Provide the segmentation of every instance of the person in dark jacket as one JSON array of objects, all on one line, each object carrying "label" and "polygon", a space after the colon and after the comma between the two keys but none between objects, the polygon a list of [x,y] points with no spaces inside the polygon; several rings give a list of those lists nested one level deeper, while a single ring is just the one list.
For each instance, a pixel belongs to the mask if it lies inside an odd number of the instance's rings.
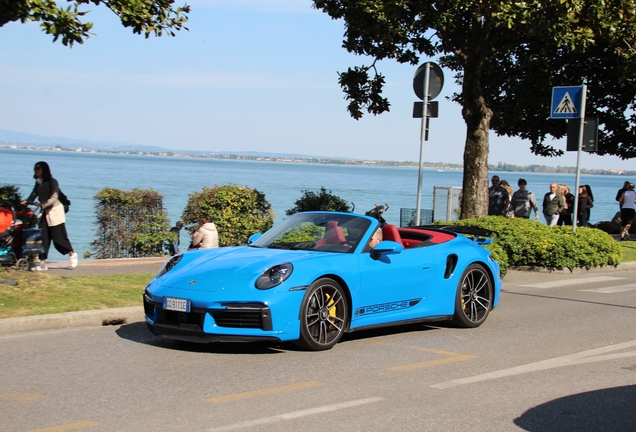
[{"label": "person in dark jacket", "polygon": [[587,195],[590,199],[592,204],[588,209],[587,214],[587,221],[589,222],[591,219],[591,208],[593,207],[594,199],[592,191],[590,186],[588,185],[583,185],[583,187],[586,191]]},{"label": "person in dark jacket", "polygon": [[33,190],[27,199],[21,202],[23,206],[28,202],[33,202],[37,197],[38,201],[33,204],[42,208],[42,216],[40,219],[39,226],[42,230],[42,236],[44,253],[39,255],[40,263],[31,269],[37,271],[47,270],[46,261],[52,240],[56,249],[63,255],[68,255],[70,260],[70,264],[73,269],[78,265],[78,258],[75,252],[68,237],[65,225],[66,221],[64,207],[59,199],[60,193],[59,185],[56,179],[52,177],[51,171],[49,166],[46,162],[40,161],[35,164],[34,169],[34,177],[36,182]]},{"label": "person in dark jacket", "polygon": [[579,188],[578,206],[577,213],[578,226],[585,227],[587,226],[589,220],[588,219],[590,213],[589,209],[593,207],[593,202],[591,198],[588,194],[587,189],[584,185]]},{"label": "person in dark jacket", "polygon": [[552,226],[556,226],[560,213],[565,207],[564,199],[562,194],[558,192],[558,184],[554,182],[550,184],[550,191],[544,195],[542,207],[543,212],[547,225]]}]

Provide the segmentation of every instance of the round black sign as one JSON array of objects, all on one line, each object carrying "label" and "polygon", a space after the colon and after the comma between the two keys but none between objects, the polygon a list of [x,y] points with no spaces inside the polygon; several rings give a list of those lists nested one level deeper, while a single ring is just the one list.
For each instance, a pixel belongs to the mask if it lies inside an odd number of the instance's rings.
[{"label": "round black sign", "polygon": [[443,71],[440,66],[432,62],[428,62],[419,66],[415,74],[413,81],[413,89],[418,98],[422,100],[424,99],[424,82],[425,72],[427,64],[430,65],[428,93],[428,99],[432,100],[439,95],[443,87],[444,81]]}]

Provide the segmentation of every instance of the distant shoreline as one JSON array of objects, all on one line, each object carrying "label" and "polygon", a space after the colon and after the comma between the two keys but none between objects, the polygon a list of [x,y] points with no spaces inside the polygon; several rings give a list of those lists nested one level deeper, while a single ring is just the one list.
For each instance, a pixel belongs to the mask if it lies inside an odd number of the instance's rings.
[{"label": "distant shoreline", "polygon": [[[374,166],[408,168],[418,168],[420,163],[411,161],[392,161],[337,158],[330,158],[291,156],[276,156],[235,154],[222,152],[196,153],[191,154],[170,151],[156,152],[137,150],[101,150],[78,147],[79,148],[66,148],[59,145],[53,146],[22,145],[7,143],[2,143],[0,149],[7,149],[64,152],[131,155],[136,156],[194,158],[232,160],[242,160],[264,162],[301,163],[361,166]],[[519,166],[500,162],[496,165],[489,165],[489,171],[573,174],[576,174],[576,167],[565,167],[561,166],[555,167],[540,165]],[[601,175],[636,176],[636,171],[597,169],[581,169],[579,173],[589,175]],[[463,164],[439,163],[424,162],[422,166],[428,169],[447,170],[463,170]]]}]

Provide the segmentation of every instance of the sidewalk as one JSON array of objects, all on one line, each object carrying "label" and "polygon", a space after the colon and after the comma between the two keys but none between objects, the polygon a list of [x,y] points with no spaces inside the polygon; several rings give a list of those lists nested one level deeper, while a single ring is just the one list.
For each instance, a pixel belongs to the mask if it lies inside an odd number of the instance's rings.
[{"label": "sidewalk", "polygon": [[[75,312],[4,319],[0,319],[0,335],[40,330],[61,329],[75,327],[118,325],[145,321],[140,297],[140,306]],[[59,275],[78,275],[146,273],[156,273],[168,257],[151,258],[110,259],[104,260],[80,260],[76,268],[72,269],[68,262],[47,263],[49,273]],[[636,270],[636,261],[623,263],[616,267],[604,267],[587,270],[583,269],[575,269],[572,273],[568,270],[552,270],[544,268],[528,267],[511,268],[510,272],[524,272],[547,273],[558,275],[600,273]]]}]

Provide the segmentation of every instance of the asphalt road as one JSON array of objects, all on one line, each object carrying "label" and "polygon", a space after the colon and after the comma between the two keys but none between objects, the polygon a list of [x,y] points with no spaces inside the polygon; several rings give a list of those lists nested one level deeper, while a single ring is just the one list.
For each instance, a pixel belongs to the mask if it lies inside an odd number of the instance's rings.
[{"label": "asphalt road", "polygon": [[515,431],[636,431],[636,270],[586,274],[512,272],[505,278],[501,304],[480,329],[416,325],[350,334],[330,351],[313,353],[286,346],[251,344],[186,344],[154,337],[141,322],[112,326],[24,332],[0,336],[0,431],[152,431],[292,431]]}]

